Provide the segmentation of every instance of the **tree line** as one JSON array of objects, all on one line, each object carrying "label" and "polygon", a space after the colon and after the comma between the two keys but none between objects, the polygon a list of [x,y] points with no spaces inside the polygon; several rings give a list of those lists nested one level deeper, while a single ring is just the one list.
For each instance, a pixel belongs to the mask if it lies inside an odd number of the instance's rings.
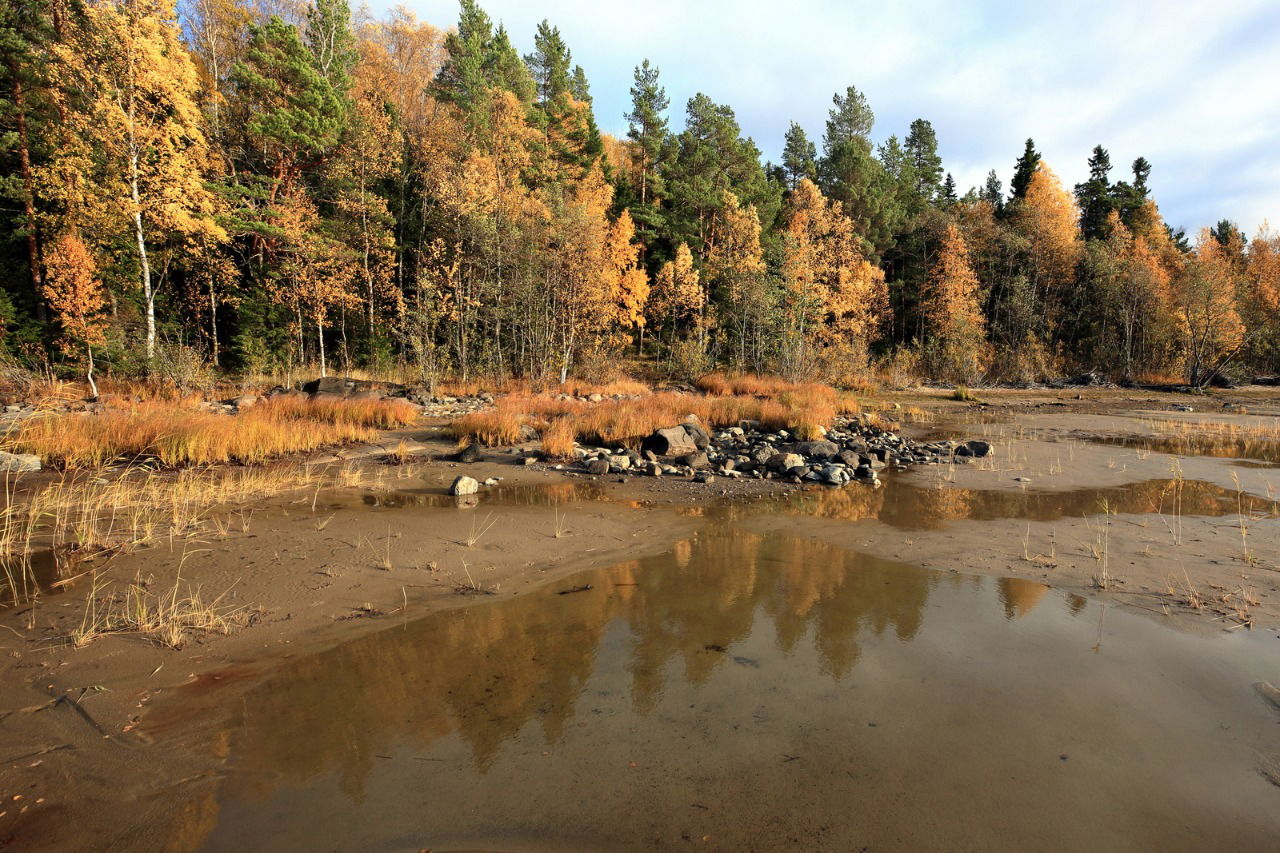
[{"label": "tree line", "polygon": [[689,99],[677,133],[658,67],[636,66],[624,139],[600,132],[586,75],[556,27],[541,23],[525,56],[474,0],[462,0],[457,25],[445,32],[396,7],[382,17],[354,16],[344,0],[11,0],[0,11],[0,212],[5,263],[0,274],[0,342],[8,360],[49,372],[183,373],[204,368],[256,372],[400,367],[424,376],[556,378],[607,373],[623,358],[641,358],[683,376],[718,367],[847,381],[872,369],[955,382],[1028,381],[1094,369],[1122,379],[1180,375],[1199,385],[1221,375],[1280,368],[1280,237],[1264,227],[1250,239],[1226,219],[1189,239],[1165,225],[1147,184],[1153,165],[1139,157],[1119,181],[1102,145],[1091,152],[1088,181],[1067,189],[1028,139],[1006,192],[996,172],[962,195],[940,159],[935,128],[924,118],[876,145],[872,107],[853,85],[836,92],[818,146],[796,122],[786,131],[781,164],[767,163],[728,107],[701,93]]}]

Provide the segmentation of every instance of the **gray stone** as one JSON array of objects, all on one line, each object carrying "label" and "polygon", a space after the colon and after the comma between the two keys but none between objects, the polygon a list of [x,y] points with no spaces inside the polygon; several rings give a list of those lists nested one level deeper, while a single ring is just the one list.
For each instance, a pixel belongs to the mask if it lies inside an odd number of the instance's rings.
[{"label": "gray stone", "polygon": [[770,470],[779,471],[787,471],[799,467],[805,467],[806,463],[803,457],[794,453],[775,453],[768,458],[765,464]]},{"label": "gray stone", "polygon": [[41,471],[42,464],[39,456],[32,454],[17,454],[0,451],[0,472],[9,473],[32,473]]},{"label": "gray stone", "polygon": [[834,443],[826,440],[800,441],[791,447],[794,452],[810,458],[821,459],[828,459],[837,455],[841,449]]},{"label": "gray stone", "polygon": [[679,465],[686,466],[695,469],[703,469],[709,467],[710,463],[706,453],[699,451],[700,452],[682,454],[674,459],[675,463]]},{"label": "gray stone", "polygon": [[609,461],[605,459],[597,458],[586,462],[585,467],[587,472],[596,475],[601,475],[609,473],[610,467]]},{"label": "gray stone", "polygon": [[473,443],[468,445],[458,452],[454,457],[456,461],[464,463],[473,463],[479,461],[481,457],[480,451],[477,445]]},{"label": "gray stone", "polygon": [[475,494],[479,488],[479,484],[474,478],[464,475],[456,478],[450,488],[450,494],[456,496]]}]

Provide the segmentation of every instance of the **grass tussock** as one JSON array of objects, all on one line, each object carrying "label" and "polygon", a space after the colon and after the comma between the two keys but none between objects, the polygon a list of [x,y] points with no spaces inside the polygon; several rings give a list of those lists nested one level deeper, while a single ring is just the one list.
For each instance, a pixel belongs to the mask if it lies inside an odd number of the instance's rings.
[{"label": "grass tussock", "polygon": [[100,596],[96,587],[91,591],[80,623],[70,634],[69,639],[73,646],[80,648],[104,636],[116,634],[133,634],[170,649],[182,649],[191,639],[205,635],[226,635],[250,620],[245,611],[226,607],[221,603],[222,596],[206,601],[199,589],[187,588],[183,593],[180,576],[168,592],[152,594],[142,580],[134,580],[121,596]]},{"label": "grass tussock", "polygon": [[608,399],[596,404],[549,395],[509,395],[500,399],[494,408],[466,415],[452,423],[453,434],[461,440],[475,440],[491,446],[518,443],[523,427],[531,427],[542,434],[543,450],[552,456],[563,457],[572,453],[574,440],[593,444],[635,446],[656,429],[674,424],[693,414],[704,425],[718,429],[746,421],[758,421],[766,430],[789,429],[802,438],[818,438],[838,416],[859,411],[855,398],[823,385],[805,384],[776,389],[776,396],[724,395],[717,394],[695,395],[673,392],[657,392],[633,399]]},{"label": "grass tussock", "polygon": [[97,467],[122,459],[154,458],[167,467],[232,463],[257,464],[292,452],[304,452],[330,445],[373,439],[377,430],[409,425],[416,417],[416,409],[401,400],[312,400],[299,396],[279,396],[234,416],[204,411],[180,402],[147,402],[96,413],[52,413],[30,419],[10,439],[15,450],[36,454],[48,465],[65,468]]}]

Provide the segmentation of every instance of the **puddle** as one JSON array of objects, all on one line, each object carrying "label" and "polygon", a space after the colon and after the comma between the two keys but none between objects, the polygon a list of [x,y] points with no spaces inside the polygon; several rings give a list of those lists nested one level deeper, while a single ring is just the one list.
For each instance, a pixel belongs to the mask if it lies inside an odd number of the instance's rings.
[{"label": "puddle", "polygon": [[1203,435],[1173,438],[1142,436],[1078,436],[1082,440],[1098,445],[1115,446],[1142,452],[1153,452],[1186,457],[1202,456],[1268,463],[1267,467],[1280,465],[1280,442],[1272,440],[1252,440],[1227,437],[1223,438]]},{"label": "puddle", "polygon": [[782,506],[786,513],[849,521],[872,519],[902,530],[940,529],[947,521],[1017,519],[1044,521],[1098,515],[1106,511],[1118,514],[1173,514],[1178,505],[1183,516],[1220,516],[1237,514],[1242,508],[1246,514],[1275,514],[1280,507],[1277,502],[1234,491],[1208,482],[1189,480],[1155,479],[1113,487],[1064,491],[1008,490],[984,490],[917,484],[907,477],[890,476],[881,490],[852,486],[839,489],[819,488],[807,490]]},{"label": "puddle", "polygon": [[574,482],[565,481],[541,484],[483,487],[473,495],[453,496],[439,490],[399,490],[383,492],[334,491],[327,495],[325,505],[328,509],[336,510],[359,506],[379,508],[428,507],[438,508],[487,506],[502,507],[545,506],[607,499],[604,489],[596,481],[583,481]]},{"label": "puddle", "polygon": [[68,580],[74,571],[83,571],[86,567],[73,561],[59,559],[52,549],[47,548],[35,551],[24,557],[8,557],[0,560],[0,610],[28,601],[36,594],[54,594],[62,591],[66,587],[58,582]]},{"label": "puddle", "polygon": [[[218,743],[225,745],[229,771],[208,802],[194,803],[182,840],[213,851],[254,849],[469,850],[800,849],[1268,849],[1280,831],[1280,790],[1263,775],[1280,754],[1280,718],[1251,688],[1260,679],[1280,683],[1280,661],[1273,636],[1240,632],[1209,641],[1027,581],[933,572],[782,534],[755,534],[722,519],[666,554],[581,574],[536,592],[441,613],[289,662],[248,694]],[[878,494],[855,488],[821,494]]]}]

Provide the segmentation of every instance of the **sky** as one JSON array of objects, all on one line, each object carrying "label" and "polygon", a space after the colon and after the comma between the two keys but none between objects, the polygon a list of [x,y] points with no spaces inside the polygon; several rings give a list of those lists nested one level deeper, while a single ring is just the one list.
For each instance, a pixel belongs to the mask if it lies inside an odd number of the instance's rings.
[{"label": "sky", "polygon": [[[877,117],[872,138],[903,137],[915,117],[933,122],[941,155],[962,193],[995,169],[1006,187],[1026,138],[1033,137],[1045,160],[1069,187],[1085,178],[1092,146],[1102,144],[1111,154],[1113,180],[1129,179],[1131,161],[1142,155],[1154,164],[1149,184],[1167,222],[1190,232],[1227,217],[1252,235],[1268,216],[1280,229],[1280,3],[1275,0],[1125,0],[1027,3],[881,0],[877,3],[830,0],[733,0],[608,2],[604,0],[480,1],[493,20],[504,23],[521,53],[530,52],[537,22],[545,18],[558,28],[590,83],[598,125],[606,132],[624,136],[634,67],[646,58],[659,67],[671,104],[671,128],[682,128],[685,102],[698,91],[733,108],[745,135],[753,137],[766,159],[779,160],[784,132],[794,119],[819,146],[833,93],[854,85],[864,92]],[[421,19],[444,28],[457,23],[457,0],[402,0]],[[374,15],[394,3],[370,0]]]}]

